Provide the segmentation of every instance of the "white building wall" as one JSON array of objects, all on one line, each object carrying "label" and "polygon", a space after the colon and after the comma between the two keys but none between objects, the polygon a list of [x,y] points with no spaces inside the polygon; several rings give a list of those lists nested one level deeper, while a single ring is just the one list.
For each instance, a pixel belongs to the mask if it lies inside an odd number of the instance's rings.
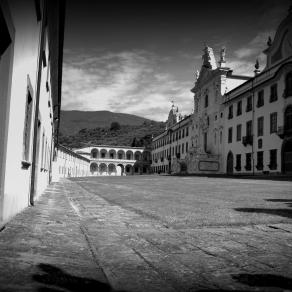
[{"label": "white building wall", "polygon": [[64,149],[63,147],[58,147],[52,165],[52,181],[55,182],[59,181],[61,178],[76,177],[84,177],[90,175],[90,160],[83,157],[68,149]]},{"label": "white building wall", "polygon": [[[7,1],[0,1],[0,6],[9,25],[12,31],[12,42],[9,48],[5,54],[10,53],[10,64],[8,65],[7,58],[5,57],[6,64],[0,61],[0,88],[4,87],[6,91],[1,91],[1,99],[6,100],[6,110],[5,125],[1,124],[1,134],[4,130],[4,148],[0,149],[3,168],[1,168],[0,221],[4,222],[10,219],[14,215],[30,204],[31,183],[33,156],[33,143],[34,121],[36,110],[37,92],[38,60],[40,60],[41,33],[41,29],[43,21],[37,19],[36,6],[37,1],[30,0],[26,1],[19,1],[15,0]],[[41,68],[41,76],[39,100],[39,119],[38,146],[36,152],[37,161],[35,171],[35,192],[34,201],[41,194],[48,184],[50,179],[50,165],[52,148],[53,117],[52,111],[53,103],[50,90],[47,90],[46,81],[51,85],[48,56],[50,55],[48,45],[48,27],[55,19],[48,18],[48,26],[47,24],[44,31],[45,45],[43,48],[46,57],[41,60],[43,60]],[[26,117],[27,99],[28,91],[32,98],[32,107],[30,125],[30,131],[26,132],[29,139],[28,156],[24,157],[24,133]],[[9,66],[11,69],[11,80],[5,80],[2,76],[2,72],[9,72]],[[43,1],[40,1],[40,8],[43,9]],[[54,7],[55,11],[59,11],[57,7]],[[54,83],[55,88],[60,85]],[[57,39],[59,35],[53,36]]]}]

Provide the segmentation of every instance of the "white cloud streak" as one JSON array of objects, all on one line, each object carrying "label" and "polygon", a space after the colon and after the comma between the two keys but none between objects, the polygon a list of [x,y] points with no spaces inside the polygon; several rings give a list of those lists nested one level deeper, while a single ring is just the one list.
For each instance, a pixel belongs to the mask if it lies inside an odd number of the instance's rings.
[{"label": "white cloud streak", "polygon": [[170,72],[163,71],[163,64],[169,62],[169,58],[159,58],[156,54],[141,50],[127,51],[116,53],[110,52],[102,54],[92,55],[75,55],[71,53],[65,57],[63,79],[63,92],[62,109],[67,110],[77,109],[90,111],[99,110],[108,110],[116,112],[121,112],[139,115],[150,119],[159,120],[166,120],[170,106],[170,101],[174,99],[175,101],[182,109],[183,114],[190,113],[192,106],[192,96],[190,92],[191,84],[187,82],[178,82]]}]

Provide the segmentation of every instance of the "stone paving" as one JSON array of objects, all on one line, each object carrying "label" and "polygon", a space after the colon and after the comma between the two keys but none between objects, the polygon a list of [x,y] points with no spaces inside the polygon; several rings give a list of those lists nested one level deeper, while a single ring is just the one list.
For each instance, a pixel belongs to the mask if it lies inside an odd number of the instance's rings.
[{"label": "stone paving", "polygon": [[292,291],[292,182],[284,182],[214,178],[139,176],[135,177],[95,177],[66,180],[50,186],[35,206],[28,208],[11,220],[0,233],[0,291],[200,291]]}]

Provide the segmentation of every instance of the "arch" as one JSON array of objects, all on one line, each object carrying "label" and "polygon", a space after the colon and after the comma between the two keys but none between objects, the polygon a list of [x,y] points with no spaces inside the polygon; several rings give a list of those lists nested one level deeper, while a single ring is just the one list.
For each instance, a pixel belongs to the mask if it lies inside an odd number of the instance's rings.
[{"label": "arch", "polygon": [[292,96],[292,71],[288,72],[285,78],[285,97]]},{"label": "arch", "polygon": [[123,150],[118,150],[117,154],[117,158],[120,159],[124,160],[126,156],[125,151]]},{"label": "arch", "polygon": [[91,158],[98,158],[98,153],[99,155],[98,150],[99,149],[94,148],[91,150]]},{"label": "arch", "polygon": [[118,164],[116,168],[117,170],[117,174],[118,176],[122,176],[125,175],[125,168],[123,164]]},{"label": "arch", "polygon": [[133,173],[133,166],[129,164],[127,164],[125,168],[125,174],[128,175],[132,175]]},{"label": "arch", "polygon": [[226,170],[227,174],[233,174],[233,154],[230,150],[227,156],[227,166]]},{"label": "arch", "polygon": [[134,160],[139,160],[137,161],[141,160],[142,155],[141,151],[136,151],[134,155]]},{"label": "arch", "polygon": [[107,171],[107,165],[105,163],[101,163],[99,166],[99,174],[102,175],[107,175],[108,174]]},{"label": "arch", "polygon": [[109,158],[112,159],[116,159],[116,150],[112,149],[110,149],[108,153],[109,153]]},{"label": "arch", "polygon": [[291,174],[292,172],[292,138],[285,140],[284,141],[282,145],[281,157],[282,159],[282,172],[286,174]]},{"label": "arch", "polygon": [[101,149],[100,152],[100,158],[104,158],[102,159],[107,158],[108,151],[105,149]]},{"label": "arch", "polygon": [[116,175],[117,172],[115,164],[111,163],[108,165],[108,174],[111,175]]},{"label": "arch", "polygon": [[285,108],[284,117],[284,130],[287,134],[287,132],[292,132],[292,105],[288,105],[286,109]]},{"label": "arch", "polygon": [[133,160],[133,151],[129,150],[126,152],[126,159],[129,160]]},{"label": "arch", "polygon": [[90,171],[93,175],[95,171],[96,173],[98,170],[98,165],[95,163],[91,163],[90,166]]}]

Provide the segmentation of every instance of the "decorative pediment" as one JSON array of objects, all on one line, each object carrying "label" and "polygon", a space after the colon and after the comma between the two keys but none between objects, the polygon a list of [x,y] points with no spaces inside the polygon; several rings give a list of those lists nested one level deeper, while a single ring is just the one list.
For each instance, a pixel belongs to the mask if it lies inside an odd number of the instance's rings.
[{"label": "decorative pediment", "polygon": [[292,12],[290,11],[289,15],[282,21],[277,30],[273,42],[269,37],[268,43],[269,48],[264,51],[264,52],[267,56],[267,65],[266,69],[285,59],[292,56]]}]

